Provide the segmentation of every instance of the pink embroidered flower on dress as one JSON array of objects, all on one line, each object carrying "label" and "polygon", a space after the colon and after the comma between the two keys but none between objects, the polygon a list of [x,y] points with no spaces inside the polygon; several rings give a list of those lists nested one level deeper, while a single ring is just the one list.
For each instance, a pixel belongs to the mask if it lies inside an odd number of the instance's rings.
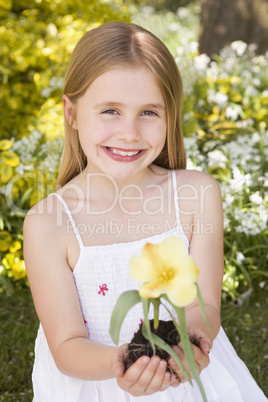
[{"label": "pink embroidered flower on dress", "polygon": [[100,290],[99,289],[98,294],[102,294],[104,296],[105,295],[105,291],[106,291],[110,290],[108,289],[106,284],[101,285],[103,286],[99,286]]},{"label": "pink embroidered flower on dress", "polygon": [[143,320],[141,318],[140,320],[139,327],[143,324]]}]

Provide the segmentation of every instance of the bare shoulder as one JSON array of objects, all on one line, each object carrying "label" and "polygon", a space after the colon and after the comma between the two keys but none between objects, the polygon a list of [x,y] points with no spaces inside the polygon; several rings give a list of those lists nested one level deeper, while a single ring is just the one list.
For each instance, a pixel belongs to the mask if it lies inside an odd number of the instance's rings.
[{"label": "bare shoulder", "polygon": [[194,193],[196,197],[201,197],[205,192],[213,197],[219,197],[221,200],[221,192],[219,184],[215,178],[208,174],[200,171],[192,170],[184,170],[176,170],[177,180],[177,188],[179,196],[183,197],[184,196],[194,195]]},{"label": "bare shoulder", "polygon": [[48,196],[48,197],[40,201],[36,204],[28,211],[24,221],[24,231],[38,226],[39,231],[43,231],[51,227],[56,223],[56,219],[58,208],[56,197]]},{"label": "bare shoulder", "polygon": [[219,185],[216,179],[214,178],[210,175],[204,172],[193,170],[182,169],[180,170],[176,170],[178,185],[183,184],[181,185],[189,184],[198,186],[199,185],[207,185],[211,184],[215,188],[219,189]]},{"label": "bare shoulder", "polygon": [[195,218],[202,216],[205,219],[210,219],[212,214],[222,215],[222,200],[220,187],[218,182],[213,177],[206,173],[193,170],[176,170],[177,180],[177,192],[181,208],[180,209],[188,214],[192,211]]},{"label": "bare shoulder", "polygon": [[27,255],[27,250],[31,249],[33,253],[33,247],[39,250],[44,249],[51,248],[53,244],[57,244],[58,250],[66,251],[66,238],[65,234],[66,230],[66,215],[63,207],[59,200],[54,196],[49,196],[36,204],[28,211],[28,212],[25,218],[23,227],[24,245],[24,250]]}]

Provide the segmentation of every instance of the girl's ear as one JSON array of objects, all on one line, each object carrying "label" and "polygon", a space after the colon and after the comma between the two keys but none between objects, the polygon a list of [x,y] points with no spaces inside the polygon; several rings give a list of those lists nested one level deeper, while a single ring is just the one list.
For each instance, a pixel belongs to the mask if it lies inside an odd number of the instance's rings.
[{"label": "girl's ear", "polygon": [[70,124],[72,128],[77,129],[76,115],[75,112],[75,105],[74,105],[66,94],[64,94],[63,97],[63,105],[66,121]]}]

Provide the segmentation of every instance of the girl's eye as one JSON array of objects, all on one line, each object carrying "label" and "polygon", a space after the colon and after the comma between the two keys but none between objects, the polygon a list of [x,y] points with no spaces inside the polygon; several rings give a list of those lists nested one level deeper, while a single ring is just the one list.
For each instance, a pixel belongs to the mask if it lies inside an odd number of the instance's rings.
[{"label": "girl's eye", "polygon": [[149,116],[158,116],[157,113],[154,112],[150,110],[145,110],[147,111],[142,112],[142,115]]},{"label": "girl's eye", "polygon": [[117,113],[117,111],[113,109],[107,109],[109,110],[105,110],[105,111],[101,113],[107,114],[116,115]]}]

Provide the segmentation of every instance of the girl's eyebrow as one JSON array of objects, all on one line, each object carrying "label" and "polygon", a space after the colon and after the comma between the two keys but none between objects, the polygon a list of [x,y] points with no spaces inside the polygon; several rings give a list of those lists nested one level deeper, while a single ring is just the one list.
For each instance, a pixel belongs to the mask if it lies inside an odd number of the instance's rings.
[{"label": "girl's eyebrow", "polygon": [[[113,101],[102,101],[104,102],[100,102],[94,105],[94,109],[104,108],[121,107],[125,104],[122,103]],[[142,106],[141,104],[140,109],[155,109],[163,111],[166,111],[166,109],[165,105],[158,103],[151,103],[143,105]]]}]

